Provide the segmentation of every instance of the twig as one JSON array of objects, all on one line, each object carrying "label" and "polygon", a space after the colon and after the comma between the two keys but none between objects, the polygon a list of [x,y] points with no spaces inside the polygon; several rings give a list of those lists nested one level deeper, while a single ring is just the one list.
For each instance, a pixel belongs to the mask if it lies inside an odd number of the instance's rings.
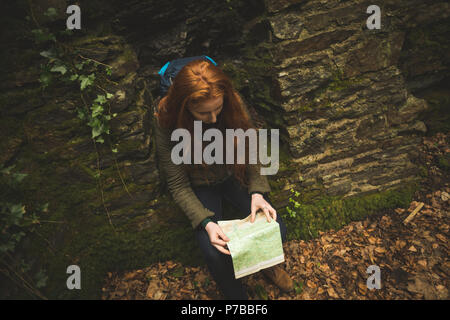
[{"label": "twig", "polygon": [[19,279],[22,281],[22,285],[27,289],[40,298],[44,300],[47,300],[47,298],[40,293],[39,290],[36,289],[31,285],[18,273],[10,266],[5,262],[3,260],[3,263],[9,271],[14,273],[18,279]]},{"label": "twig", "polygon": [[101,176],[99,162],[99,156],[98,151],[96,145],[96,143],[94,139],[92,139],[96,151],[97,161],[97,167],[99,175],[98,182],[99,180],[99,188],[101,193],[102,201],[105,211],[106,211],[109,222],[113,229],[114,233],[116,233],[116,231],[114,226],[112,223],[110,215],[108,210],[105,204],[103,189],[103,187],[101,181]]},{"label": "twig", "polygon": [[34,15],[34,13],[32,7],[31,0],[28,0],[28,3],[30,10],[31,15],[33,20],[36,24],[38,28],[41,28],[40,25],[36,19]]},{"label": "twig", "polygon": [[421,201],[419,204],[414,210],[403,222],[405,224],[409,223],[416,215],[424,205],[423,201],[422,203]]},{"label": "twig", "polygon": [[106,66],[110,68],[112,68],[112,66],[105,64],[96,60],[91,58],[87,58],[83,56],[80,54],[78,54],[79,57],[86,60],[90,60],[95,62],[96,63]]}]

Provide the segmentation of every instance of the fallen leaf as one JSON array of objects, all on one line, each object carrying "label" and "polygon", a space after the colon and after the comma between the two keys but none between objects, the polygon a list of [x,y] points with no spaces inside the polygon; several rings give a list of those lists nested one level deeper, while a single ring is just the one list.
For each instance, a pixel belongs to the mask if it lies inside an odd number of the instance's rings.
[{"label": "fallen leaf", "polygon": [[339,298],[339,297],[335,291],[332,287],[328,287],[330,288],[327,288],[327,292],[329,296],[335,298]]},{"label": "fallen leaf", "polygon": [[418,263],[420,265],[424,267],[425,269],[427,267],[427,263],[426,260],[422,259],[423,260],[419,260]]},{"label": "fallen leaf", "polygon": [[364,295],[366,294],[367,290],[367,285],[364,283],[358,282],[358,284],[359,292]]},{"label": "fallen leaf", "polygon": [[310,280],[307,280],[306,283],[307,286],[311,288],[316,288],[317,286],[317,284]]},{"label": "fallen leaf", "polygon": [[381,254],[386,252],[386,249],[381,247],[376,247],[374,250],[375,252]]}]

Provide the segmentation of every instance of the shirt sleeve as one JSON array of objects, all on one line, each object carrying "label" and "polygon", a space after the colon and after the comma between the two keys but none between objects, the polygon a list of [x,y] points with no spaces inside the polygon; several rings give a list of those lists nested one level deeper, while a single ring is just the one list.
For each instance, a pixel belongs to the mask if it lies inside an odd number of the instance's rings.
[{"label": "shirt sleeve", "polygon": [[160,169],[167,180],[167,186],[174,200],[187,216],[190,221],[193,228],[195,229],[205,218],[214,216],[214,212],[204,207],[201,202],[193,191],[187,174],[182,165],[175,165],[171,159],[171,143],[170,136],[167,130],[162,129],[159,125],[157,119],[154,119],[155,123],[155,135],[156,151],[160,165]]}]

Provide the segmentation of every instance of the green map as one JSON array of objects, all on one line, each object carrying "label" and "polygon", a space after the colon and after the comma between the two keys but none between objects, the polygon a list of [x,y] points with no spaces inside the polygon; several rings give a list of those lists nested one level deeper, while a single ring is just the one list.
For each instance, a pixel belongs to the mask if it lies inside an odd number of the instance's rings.
[{"label": "green map", "polygon": [[258,212],[253,223],[250,222],[250,215],[244,219],[218,221],[218,224],[230,240],[227,244],[229,250],[231,254],[236,279],[246,276],[285,261],[279,225],[275,220],[271,219],[269,224],[264,213]]}]

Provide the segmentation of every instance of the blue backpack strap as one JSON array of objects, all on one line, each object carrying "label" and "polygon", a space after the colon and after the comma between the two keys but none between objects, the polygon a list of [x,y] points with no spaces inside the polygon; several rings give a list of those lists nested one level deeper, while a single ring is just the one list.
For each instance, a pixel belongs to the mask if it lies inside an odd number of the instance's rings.
[{"label": "blue backpack strap", "polygon": [[168,62],[160,69],[158,73],[161,77],[160,82],[160,97],[164,97],[172,83],[172,80],[183,67],[189,62],[194,60],[203,59],[212,63],[217,67],[217,63],[213,59],[208,56],[203,55],[201,56],[197,56],[181,58],[173,60]]}]

